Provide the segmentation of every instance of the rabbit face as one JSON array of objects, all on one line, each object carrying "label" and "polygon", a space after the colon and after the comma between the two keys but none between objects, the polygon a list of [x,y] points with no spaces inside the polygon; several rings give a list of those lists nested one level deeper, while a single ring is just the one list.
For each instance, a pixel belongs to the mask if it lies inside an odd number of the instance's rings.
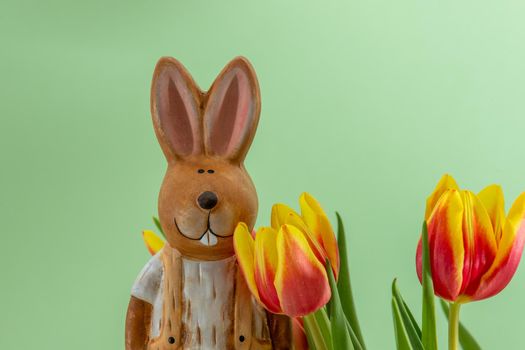
[{"label": "rabbit face", "polygon": [[257,199],[255,189],[249,176],[244,168],[228,162],[203,158],[181,162],[170,167],[166,175],[160,192],[159,205],[160,218],[168,240],[171,246],[177,248],[183,255],[204,260],[225,258],[233,255],[233,248],[232,235],[236,225],[241,221],[251,226],[255,224],[257,209]]},{"label": "rabbit face", "polygon": [[213,260],[222,259],[233,255],[233,232],[238,222],[245,222],[251,229],[255,223],[257,212],[257,198],[255,188],[243,164],[244,158],[253,139],[259,118],[260,105],[258,84],[252,68],[244,58],[237,58],[230,62],[219,75],[207,93],[201,92],[189,74],[179,62],[171,58],[161,58],[155,70],[152,88],[152,113],[155,130],[162,149],[168,161],[168,168],[159,195],[159,217],[170,246],[177,249],[183,256],[201,260]]}]

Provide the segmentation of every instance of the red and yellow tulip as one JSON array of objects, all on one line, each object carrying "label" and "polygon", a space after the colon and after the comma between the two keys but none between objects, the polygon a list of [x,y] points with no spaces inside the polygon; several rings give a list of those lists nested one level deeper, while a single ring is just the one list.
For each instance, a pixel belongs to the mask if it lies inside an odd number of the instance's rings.
[{"label": "red and yellow tulip", "polygon": [[[498,185],[490,185],[477,194],[467,190],[461,190],[451,176],[445,175],[440,181],[432,194],[428,196],[425,217],[427,223],[431,270],[435,294],[449,301],[461,303],[488,298],[500,292],[511,280],[519,264],[525,241],[525,193],[521,194],[515,201],[507,215],[505,217],[503,192]],[[417,247],[416,262],[418,276],[421,281],[421,239]]]},{"label": "red and yellow tulip", "polygon": [[331,293],[324,262],[328,259],[336,277],[339,270],[339,258],[337,244],[332,228],[324,212],[319,204],[311,195],[305,193],[300,196],[301,215],[297,214],[294,210],[282,204],[276,204],[272,209],[271,227],[262,227],[256,233],[254,238],[244,223],[238,225],[234,234],[234,245],[238,261],[251,292],[262,305],[271,312],[295,317],[307,315],[322,307],[329,301]]}]

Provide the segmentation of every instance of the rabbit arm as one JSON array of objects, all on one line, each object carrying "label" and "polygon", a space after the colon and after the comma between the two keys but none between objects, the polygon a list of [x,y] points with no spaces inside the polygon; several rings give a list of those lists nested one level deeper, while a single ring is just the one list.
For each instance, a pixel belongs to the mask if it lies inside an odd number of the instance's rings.
[{"label": "rabbit arm", "polygon": [[131,296],[126,317],[125,338],[125,350],[145,350],[149,339],[150,319],[151,321],[152,306],[148,303],[135,297]]},{"label": "rabbit arm", "polygon": [[274,314],[267,312],[268,325],[271,337],[272,343],[272,349],[277,350],[292,349],[292,337],[291,322],[290,318],[284,315],[280,315]]}]

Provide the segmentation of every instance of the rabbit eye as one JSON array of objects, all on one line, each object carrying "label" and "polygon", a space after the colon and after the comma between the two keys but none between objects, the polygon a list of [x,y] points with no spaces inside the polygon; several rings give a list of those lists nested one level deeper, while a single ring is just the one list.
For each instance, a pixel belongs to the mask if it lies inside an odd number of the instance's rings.
[{"label": "rabbit eye", "polygon": [[213,174],[215,171],[213,169],[209,169],[207,172],[210,174]]},{"label": "rabbit eye", "polygon": [[197,172],[201,174],[205,172],[205,170],[203,169],[198,169],[198,171]]}]

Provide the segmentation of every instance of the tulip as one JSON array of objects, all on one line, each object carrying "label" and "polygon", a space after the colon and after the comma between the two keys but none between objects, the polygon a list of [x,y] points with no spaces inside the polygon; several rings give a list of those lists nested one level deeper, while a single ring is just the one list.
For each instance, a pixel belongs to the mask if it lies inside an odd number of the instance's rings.
[{"label": "tulip", "polygon": [[234,246],[240,266],[250,290],[260,304],[273,313],[280,314],[285,314],[291,317],[304,316],[324,306],[330,298],[330,289],[325,268],[314,253],[305,236],[298,228],[290,225],[283,225],[279,231],[266,227],[260,228],[253,239],[244,223],[240,223],[237,227],[234,234]]},{"label": "tulip", "polygon": [[300,199],[302,215],[298,214],[290,208],[282,204],[275,205],[272,209],[272,227],[261,227],[253,237],[245,223],[239,223],[234,233],[234,247],[240,267],[250,290],[259,303],[272,313],[285,314],[293,318],[307,315],[323,307],[330,299],[331,293],[325,265],[328,258],[335,275],[339,268],[339,259],[336,240],[329,222],[318,202],[308,194],[303,194]]},{"label": "tulip", "polygon": [[155,255],[156,253],[162,249],[165,244],[165,242],[157,235],[152,231],[150,230],[144,230],[142,233],[144,242],[147,248],[151,255]]},{"label": "tulip", "polygon": [[[435,293],[446,300],[461,303],[488,298],[497,294],[510,282],[518,266],[522,253],[525,240],[525,192],[516,199],[507,216],[504,211],[504,200],[501,188],[497,185],[489,185],[477,195],[467,190],[461,190],[451,176],[445,175],[427,200],[425,219],[428,227],[430,262]],[[416,257],[418,277],[421,281],[421,241],[420,239]]]},{"label": "tulip", "polygon": [[[525,192],[517,198],[505,217],[503,193],[499,185],[490,185],[477,194],[467,190],[460,190],[454,179],[446,174],[440,181],[432,194],[428,197],[425,216],[428,232],[429,259],[434,291],[436,295],[451,302],[449,314],[449,350],[457,350],[458,338],[459,310],[462,303],[485,299],[497,294],[505,288],[512,278],[520,261],[525,241]],[[422,240],[420,239],[417,250],[416,259],[417,274],[421,282],[422,274]]]}]

